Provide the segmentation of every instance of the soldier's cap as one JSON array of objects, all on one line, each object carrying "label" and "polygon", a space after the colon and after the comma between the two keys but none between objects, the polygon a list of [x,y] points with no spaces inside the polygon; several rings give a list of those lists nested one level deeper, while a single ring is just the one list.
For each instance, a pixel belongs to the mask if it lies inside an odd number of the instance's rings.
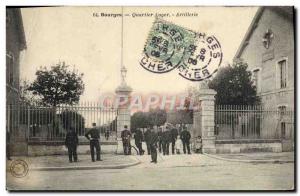
[{"label": "soldier's cap", "polygon": [[96,126],[96,123],[92,123],[92,126]]},{"label": "soldier's cap", "polygon": [[126,126],[125,124],[124,128],[128,128],[127,124]]}]

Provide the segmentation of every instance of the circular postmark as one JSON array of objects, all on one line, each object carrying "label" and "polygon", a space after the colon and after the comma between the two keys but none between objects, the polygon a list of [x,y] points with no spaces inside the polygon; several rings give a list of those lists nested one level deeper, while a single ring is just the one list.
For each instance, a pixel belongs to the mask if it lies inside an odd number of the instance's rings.
[{"label": "circular postmark", "polygon": [[201,81],[210,78],[213,74],[217,72],[218,68],[221,64],[223,55],[220,43],[214,36],[209,36],[204,33],[197,33],[161,19],[156,19],[152,27],[145,45],[143,55],[139,63],[145,69],[154,73],[166,73],[177,68],[179,75],[186,79],[193,81]]},{"label": "circular postmark", "polygon": [[220,43],[214,36],[208,36],[204,33],[195,33],[195,38],[194,42],[187,47],[185,51],[184,57],[178,66],[179,75],[189,80],[194,81],[201,81],[210,78],[213,74],[217,72],[218,68],[221,64],[223,55]]},{"label": "circular postmark", "polygon": [[29,169],[28,164],[23,160],[18,159],[20,160],[15,160],[11,163],[10,167],[10,171],[13,176],[19,178],[25,177],[28,173]]}]

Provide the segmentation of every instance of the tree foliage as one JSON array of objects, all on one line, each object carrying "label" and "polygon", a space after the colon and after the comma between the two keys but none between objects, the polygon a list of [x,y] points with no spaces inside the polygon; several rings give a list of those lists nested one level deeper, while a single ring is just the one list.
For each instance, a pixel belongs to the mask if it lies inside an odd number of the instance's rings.
[{"label": "tree foliage", "polygon": [[155,109],[151,109],[148,113],[148,117],[150,127],[151,126],[157,125],[155,126],[160,126],[164,124],[165,124],[167,117],[166,111],[161,109],[157,109],[159,108]]},{"label": "tree foliage", "polygon": [[28,90],[31,91],[35,95],[39,95],[44,103],[48,105],[55,106],[62,104],[67,104],[71,105],[77,103],[80,97],[84,90],[84,85],[82,79],[83,73],[79,74],[75,72],[75,70],[71,71],[67,68],[70,67],[64,63],[59,63],[54,66],[52,66],[49,70],[45,67],[39,69],[36,73],[37,78],[35,80],[29,87]]},{"label": "tree foliage", "polygon": [[65,110],[60,113],[59,116],[61,120],[62,125],[64,129],[68,130],[72,128],[78,133],[84,133],[85,125],[85,120],[83,116],[77,112],[75,111],[67,110]]},{"label": "tree foliage", "polygon": [[256,94],[256,88],[251,80],[251,72],[247,70],[248,65],[243,62],[233,63],[232,67],[229,65],[220,69],[217,74],[213,79],[213,80],[209,82],[209,87],[217,91],[216,100],[216,104],[223,105],[251,105],[258,104],[260,100],[259,99]]},{"label": "tree foliage", "polygon": [[147,116],[147,113],[143,112],[138,112],[134,113],[131,117],[131,129],[134,130],[137,128],[146,128],[149,124]]},{"label": "tree foliage", "polygon": [[157,109],[153,109],[148,112],[138,112],[134,113],[131,117],[131,129],[134,130],[137,128],[145,128],[149,126],[155,126],[153,125],[159,126],[163,125],[166,121],[167,115],[165,110]]},{"label": "tree foliage", "polygon": [[26,80],[21,80],[20,85],[19,94],[20,92],[20,101],[23,103],[30,105],[44,105],[42,100],[40,96],[36,94],[33,94],[32,91],[29,90],[30,84],[30,82]]}]

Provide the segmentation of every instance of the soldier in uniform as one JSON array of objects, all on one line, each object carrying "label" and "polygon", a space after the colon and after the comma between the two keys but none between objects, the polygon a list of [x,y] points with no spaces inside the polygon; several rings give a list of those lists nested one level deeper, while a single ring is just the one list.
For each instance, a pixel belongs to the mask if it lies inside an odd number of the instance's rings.
[{"label": "soldier in uniform", "polygon": [[190,141],[191,135],[187,130],[185,126],[184,128],[180,135],[180,139],[182,140],[183,146],[183,151],[185,155],[186,153],[186,147],[189,155],[190,153],[191,155],[190,148]]},{"label": "soldier in uniform", "polygon": [[144,137],[147,148],[147,152],[149,156],[151,154],[150,143],[149,142],[150,130],[148,127],[145,133],[144,132]]},{"label": "soldier in uniform", "polygon": [[175,154],[175,144],[177,139],[178,133],[178,131],[175,127],[171,129],[171,136],[172,150],[172,154]]},{"label": "soldier in uniform", "polygon": [[107,141],[109,138],[110,133],[108,129],[106,129],[105,132],[105,137]]},{"label": "soldier in uniform", "polygon": [[143,135],[141,130],[139,129],[138,128],[135,132],[134,136],[135,142],[135,144],[139,151],[139,155],[143,155],[144,154],[144,150],[142,148]]},{"label": "soldier in uniform", "polygon": [[131,133],[128,129],[127,124],[126,126],[125,124],[124,129],[121,133],[121,136],[123,144],[124,155],[130,155],[131,153],[131,146],[130,141],[131,137]]},{"label": "soldier in uniform", "polygon": [[88,131],[85,135],[85,136],[90,142],[90,148],[92,161],[95,162],[94,153],[95,155],[95,148],[96,150],[96,156],[97,156],[96,160],[98,161],[102,161],[100,157],[100,145],[99,141],[100,139],[100,135],[99,131],[96,127],[96,123],[94,123],[92,124],[93,128]]},{"label": "soldier in uniform", "polygon": [[165,131],[163,132],[162,133],[162,138],[161,136],[162,141],[163,153],[163,155],[169,155],[169,144],[171,140],[171,134],[168,126],[167,126]]},{"label": "soldier in uniform", "polygon": [[162,150],[162,129],[160,126],[157,134],[158,136],[158,147],[160,154]]},{"label": "soldier in uniform", "polygon": [[157,163],[157,148],[158,136],[156,132],[155,132],[153,128],[150,128],[149,142],[150,146],[152,163]]},{"label": "soldier in uniform", "polygon": [[66,135],[65,141],[65,145],[68,149],[69,162],[71,163],[74,159],[74,162],[76,162],[78,161],[77,156],[77,147],[79,142],[78,141],[78,137],[76,132],[74,128],[72,127]]}]

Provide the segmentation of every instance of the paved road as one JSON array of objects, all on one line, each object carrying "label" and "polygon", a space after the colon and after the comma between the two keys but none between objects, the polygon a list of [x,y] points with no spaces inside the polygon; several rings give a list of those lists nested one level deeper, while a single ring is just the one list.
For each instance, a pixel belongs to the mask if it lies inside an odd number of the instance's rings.
[{"label": "paved road", "polygon": [[150,157],[148,156],[137,157],[142,163],[136,166],[124,169],[90,170],[58,171],[33,171],[23,178],[14,178],[8,172],[7,179],[7,188],[12,189],[47,190],[144,190],[258,190],[268,190],[273,189],[280,190],[293,189],[294,183],[294,163],[277,164],[263,163],[259,164],[231,162],[219,160],[202,155],[173,155],[166,157],[159,156],[159,163],[155,164],[149,163]]}]

